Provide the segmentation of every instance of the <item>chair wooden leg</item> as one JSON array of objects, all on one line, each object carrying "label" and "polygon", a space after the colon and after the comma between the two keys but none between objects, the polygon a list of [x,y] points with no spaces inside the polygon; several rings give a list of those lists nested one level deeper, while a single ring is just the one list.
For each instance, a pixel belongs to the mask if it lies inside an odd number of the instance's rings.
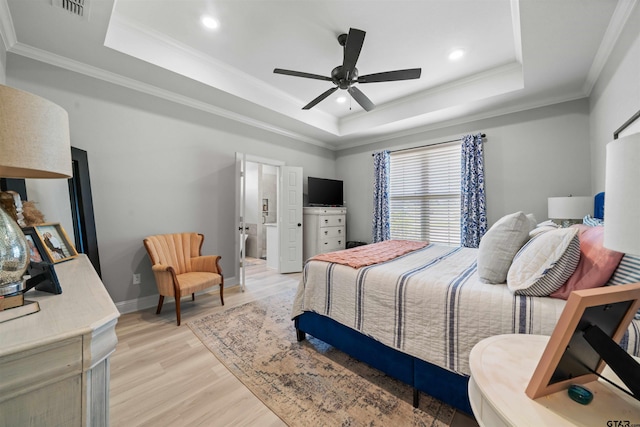
[{"label": "chair wooden leg", "polygon": [[159,302],[157,308],[156,314],[160,314],[164,299],[164,297],[165,296],[161,295],[159,297]]},{"label": "chair wooden leg", "polygon": [[220,295],[221,305],[225,306],[224,305],[223,292],[224,287],[223,284],[220,284]]},{"label": "chair wooden leg", "polygon": [[180,326],[181,321],[180,308],[180,297],[178,296],[177,295],[175,299],[176,307],[176,312],[177,322],[177,326]]}]

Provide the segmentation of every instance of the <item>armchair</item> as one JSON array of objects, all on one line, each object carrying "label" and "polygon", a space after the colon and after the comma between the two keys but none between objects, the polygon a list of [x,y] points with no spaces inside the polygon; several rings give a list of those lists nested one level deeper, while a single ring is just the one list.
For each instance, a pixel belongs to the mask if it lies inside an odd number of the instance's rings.
[{"label": "armchair", "polygon": [[219,284],[221,305],[224,305],[223,295],[224,279],[219,263],[221,257],[216,255],[202,256],[201,251],[204,235],[195,233],[176,233],[174,234],[156,235],[145,238],[143,242],[152,263],[152,270],[154,274],[159,294],[159,301],[156,314],[160,314],[165,295],[175,297],[177,325],[179,326],[181,321],[180,308],[180,297],[191,294],[193,302],[196,292]]}]

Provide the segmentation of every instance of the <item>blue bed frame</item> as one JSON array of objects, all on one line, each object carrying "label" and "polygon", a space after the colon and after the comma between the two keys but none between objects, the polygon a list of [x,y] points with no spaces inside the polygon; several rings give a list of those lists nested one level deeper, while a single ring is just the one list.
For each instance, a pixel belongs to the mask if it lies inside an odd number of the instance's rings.
[{"label": "blue bed frame", "polygon": [[298,342],[304,340],[307,333],[361,361],[413,387],[414,393],[413,406],[418,407],[419,391],[424,392],[468,414],[472,414],[468,396],[468,385],[469,377],[457,374],[394,349],[337,322],[327,317],[311,312],[305,312],[294,319]]}]

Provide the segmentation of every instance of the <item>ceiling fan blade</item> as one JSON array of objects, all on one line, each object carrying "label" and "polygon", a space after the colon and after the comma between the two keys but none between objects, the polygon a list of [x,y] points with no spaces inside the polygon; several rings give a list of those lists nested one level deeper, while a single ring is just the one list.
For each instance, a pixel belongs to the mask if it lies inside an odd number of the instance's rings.
[{"label": "ceiling fan blade", "polygon": [[333,93],[339,88],[336,86],[326,91],[319,96],[317,97],[308,104],[301,109],[306,110],[310,109]]},{"label": "ceiling fan blade", "polygon": [[376,107],[369,98],[364,95],[357,87],[349,86],[348,91],[351,95],[362,108],[368,112],[372,110]]},{"label": "ceiling fan blade", "polygon": [[347,78],[349,79],[354,70],[361,51],[366,33],[361,30],[350,28],[344,49],[343,69]]},{"label": "ceiling fan blade", "polygon": [[421,75],[421,68],[415,68],[413,69],[397,70],[366,75],[358,77],[357,82],[360,83],[365,83],[382,82],[404,80],[419,79]]},{"label": "ceiling fan blade", "polygon": [[295,71],[276,68],[273,73],[299,77],[315,79],[327,81],[332,81],[331,77],[322,76],[320,75],[302,72]]}]

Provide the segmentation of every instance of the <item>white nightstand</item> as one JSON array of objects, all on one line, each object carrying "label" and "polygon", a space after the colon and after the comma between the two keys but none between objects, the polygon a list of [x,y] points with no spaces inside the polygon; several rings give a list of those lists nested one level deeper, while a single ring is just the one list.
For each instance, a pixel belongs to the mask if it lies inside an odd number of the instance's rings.
[{"label": "white nightstand", "polygon": [[[594,393],[593,401],[587,405],[582,405],[570,399],[566,390],[533,400],[525,394],[525,390],[550,337],[537,335],[515,334],[494,336],[483,340],[475,346],[470,354],[470,363],[471,377],[469,383],[469,399],[475,416],[480,426],[494,427],[503,426],[604,426],[640,426],[640,402],[601,380],[584,385]],[[602,375],[614,381],[620,381],[607,366]],[[614,423],[623,420],[621,424]]]}]

